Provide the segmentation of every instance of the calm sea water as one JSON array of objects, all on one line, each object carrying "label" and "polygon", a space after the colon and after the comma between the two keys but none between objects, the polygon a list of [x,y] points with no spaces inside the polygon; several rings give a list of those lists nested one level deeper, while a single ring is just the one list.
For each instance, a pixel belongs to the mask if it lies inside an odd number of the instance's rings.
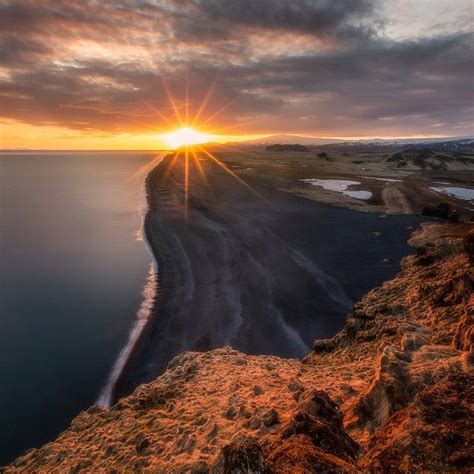
[{"label": "calm sea water", "polygon": [[0,466],[28,448],[40,446],[66,428],[75,415],[95,402],[121,349],[125,344],[142,298],[141,294],[147,277],[150,258],[143,244],[136,236],[141,224],[140,206],[142,172],[137,171],[156,156],[148,153],[110,153],[30,154],[0,154],[0,443]]}]

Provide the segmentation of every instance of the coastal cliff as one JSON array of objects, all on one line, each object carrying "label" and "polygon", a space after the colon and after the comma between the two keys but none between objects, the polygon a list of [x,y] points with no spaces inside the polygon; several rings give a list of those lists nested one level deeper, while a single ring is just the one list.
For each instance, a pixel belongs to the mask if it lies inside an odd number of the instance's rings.
[{"label": "coastal cliff", "polygon": [[109,411],[95,406],[75,418],[70,427],[53,442],[25,453],[3,471],[10,472],[228,472],[288,473],[301,472],[470,472],[474,466],[474,429],[466,421],[473,416],[474,403],[473,348],[473,240],[469,225],[429,224],[413,236],[411,244],[417,248],[416,254],[405,258],[400,272],[395,278],[372,290],[352,309],[343,328],[334,338],[315,341],[313,349],[303,360],[264,356],[249,356],[229,348],[200,352],[186,352],[171,360],[165,373],[152,382],[138,387],[133,394],[120,400]]}]

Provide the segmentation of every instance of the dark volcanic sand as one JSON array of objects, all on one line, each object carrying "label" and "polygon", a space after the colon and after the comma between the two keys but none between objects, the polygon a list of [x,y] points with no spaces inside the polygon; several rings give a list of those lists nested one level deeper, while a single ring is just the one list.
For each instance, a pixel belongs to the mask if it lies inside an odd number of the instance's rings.
[{"label": "dark volcanic sand", "polygon": [[342,326],[351,304],[369,290],[398,272],[400,259],[410,251],[406,243],[410,226],[416,226],[421,219],[413,216],[380,216],[327,205],[272,190],[268,177],[253,177],[251,184],[265,199],[260,199],[220,168],[208,161],[201,161],[210,182],[207,186],[194,166],[190,169],[191,182],[187,225],[183,216],[183,172],[181,164],[168,174],[171,157],[167,158],[148,175],[147,186],[150,209],[145,222],[145,233],[159,264],[159,289],[154,313],[115,387],[114,399],[128,394],[138,385],[156,378],[166,367],[171,358],[184,350],[205,350],[227,345],[250,354],[271,354],[286,357],[301,357],[308,351],[313,339],[332,336]]}]

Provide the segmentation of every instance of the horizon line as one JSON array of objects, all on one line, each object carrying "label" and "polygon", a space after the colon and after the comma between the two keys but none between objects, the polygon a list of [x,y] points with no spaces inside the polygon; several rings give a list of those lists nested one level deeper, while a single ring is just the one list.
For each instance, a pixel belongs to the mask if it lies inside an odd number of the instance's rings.
[{"label": "horizon line", "polygon": [[[334,139],[334,144],[341,144],[349,142],[376,141],[390,141],[413,140],[437,140],[474,139],[474,135],[448,136],[438,136],[382,137],[324,137],[318,137],[298,134],[276,133],[261,137],[262,138],[258,139],[238,141],[218,142],[208,142],[201,144],[214,145],[238,144],[261,145],[265,145],[265,143],[258,143],[258,141],[275,136],[286,135],[289,137],[302,138],[327,139],[325,140]],[[10,148],[0,148],[0,153],[27,152],[122,152],[159,152],[174,151],[177,149],[160,147],[156,148],[136,148],[132,149],[116,148],[105,149],[83,148],[31,148],[14,147]],[[319,144],[315,143],[314,146],[325,146],[330,145],[333,143]],[[305,146],[311,146],[310,143]]]}]

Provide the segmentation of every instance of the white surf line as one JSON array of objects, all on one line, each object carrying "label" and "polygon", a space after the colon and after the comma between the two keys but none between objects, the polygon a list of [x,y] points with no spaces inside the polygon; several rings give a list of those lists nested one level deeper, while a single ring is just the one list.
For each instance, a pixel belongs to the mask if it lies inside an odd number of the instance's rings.
[{"label": "white surf line", "polygon": [[136,319],[129,335],[127,343],[122,349],[113,367],[106,384],[96,402],[96,404],[110,409],[112,395],[115,385],[123,370],[137,341],[140,336],[145,325],[148,321],[151,314],[156,293],[156,277],[154,265],[150,264],[148,278],[143,291],[143,301],[137,313]]},{"label": "white surf line", "polygon": [[141,190],[138,208],[142,219],[140,228],[137,232],[137,240],[143,241],[151,257],[152,262],[149,267],[148,276],[142,293],[143,299],[130,332],[127,342],[120,352],[112,368],[107,381],[98,398],[96,404],[106,408],[110,408],[113,391],[117,381],[121,374],[126,364],[135,345],[151,315],[156,294],[157,286],[156,276],[158,272],[158,264],[145,235],[144,228],[144,222],[145,216],[148,211],[148,201],[147,201],[145,180],[149,172],[160,163],[166,154],[162,153],[149,163],[136,172],[132,177],[141,177]]}]

